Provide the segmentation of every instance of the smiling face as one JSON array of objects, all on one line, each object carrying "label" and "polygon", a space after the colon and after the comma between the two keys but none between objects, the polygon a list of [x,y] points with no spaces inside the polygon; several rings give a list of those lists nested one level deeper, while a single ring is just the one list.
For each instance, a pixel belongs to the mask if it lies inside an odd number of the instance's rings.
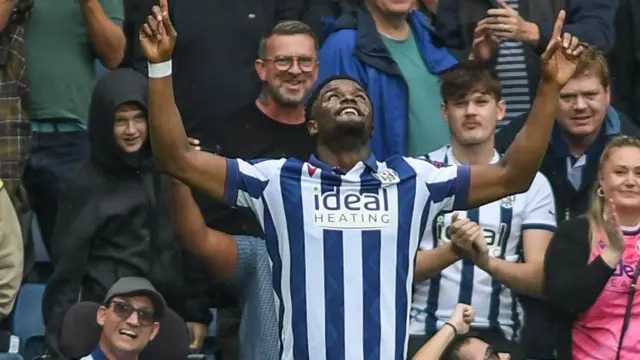
[{"label": "smiling face", "polygon": [[126,103],[119,106],[115,114],[114,135],[118,146],[127,154],[138,152],[144,144],[148,135],[148,128],[146,114],[137,103]]},{"label": "smiling face", "polygon": [[373,128],[372,108],[370,100],[362,87],[353,81],[345,79],[332,80],[322,88],[312,107],[312,114],[309,123],[309,131],[312,136],[316,135],[320,138],[327,139],[331,137],[354,137],[365,142],[372,136]]},{"label": "smiling face", "polygon": [[602,188],[606,199],[612,199],[617,208],[622,211],[633,212],[637,213],[640,209],[640,147],[630,145],[611,149],[608,158],[602,165],[600,172],[600,185]]},{"label": "smiling face", "polygon": [[598,132],[605,118],[607,110],[610,104],[610,92],[608,87],[604,87],[599,77],[595,75],[586,74],[572,79],[563,87],[560,94],[559,107],[559,115],[557,119],[558,125],[567,133],[571,136],[576,138],[587,137]]},{"label": "smiling face", "polygon": [[265,85],[268,96],[280,105],[288,107],[297,107],[302,105],[317,78],[318,70],[316,45],[316,41],[310,34],[293,34],[291,35],[273,35],[266,40],[264,58],[256,60],[256,71]]},{"label": "smiling face", "polygon": [[149,298],[142,296],[134,296],[132,297],[116,297],[110,302],[108,306],[101,306],[98,311],[97,316],[97,322],[102,327],[101,340],[101,346],[105,347],[114,354],[136,354],[141,352],[152,339],[156,336],[159,329],[159,323],[155,321],[153,314],[154,311],[153,304]]}]

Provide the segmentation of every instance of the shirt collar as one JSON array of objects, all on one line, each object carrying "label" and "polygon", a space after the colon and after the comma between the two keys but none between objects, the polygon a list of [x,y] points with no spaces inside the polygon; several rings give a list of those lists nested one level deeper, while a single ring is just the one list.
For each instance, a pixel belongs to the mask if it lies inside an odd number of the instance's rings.
[{"label": "shirt collar", "polygon": [[[455,157],[453,153],[451,145],[447,145],[447,148],[445,153],[444,162],[448,165],[464,165],[459,162]],[[499,162],[501,158],[501,155],[494,148],[494,154],[490,162],[490,164],[494,164]]]},{"label": "shirt collar", "polygon": [[[316,167],[326,171],[332,171],[338,173],[342,173],[342,171],[335,167],[331,167],[320,160],[313,154],[312,154],[309,159],[308,163]],[[377,172],[378,168],[377,161],[372,152],[368,158],[361,162],[373,172]]]},{"label": "shirt collar", "polygon": [[[569,151],[565,141],[562,136],[561,131],[559,127],[556,122],[553,128],[552,132],[551,141],[551,147],[556,157],[562,159],[569,157],[574,158],[572,154]],[[596,139],[589,147],[585,153],[588,159],[589,158],[596,156],[602,151],[606,142],[606,138],[605,125],[603,124],[600,128],[599,132]]]},{"label": "shirt collar", "polygon": [[93,360],[108,360],[107,356],[104,353],[99,346],[91,353]]}]

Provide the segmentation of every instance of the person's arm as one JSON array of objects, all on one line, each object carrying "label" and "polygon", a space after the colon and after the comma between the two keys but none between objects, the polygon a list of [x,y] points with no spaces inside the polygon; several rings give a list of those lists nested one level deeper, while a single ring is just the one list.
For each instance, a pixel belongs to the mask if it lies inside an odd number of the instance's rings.
[{"label": "person's arm", "polygon": [[116,69],[124,57],[126,44],[126,40],[123,29],[121,27],[124,20],[124,12],[122,0],[80,0],[80,4],[85,22],[89,31],[91,43],[100,60],[105,67],[109,69]]},{"label": "person's arm", "polygon": [[[569,7],[567,11],[567,16],[569,23],[565,25],[563,31],[578,37],[581,41],[597,47],[601,50],[607,52],[613,47],[615,39],[615,33],[613,23],[618,6],[611,0],[581,0],[579,1],[568,1]],[[547,21],[542,23],[537,24],[539,29],[539,37],[537,43],[532,42],[539,53],[543,52],[551,39],[554,23],[553,21]]]},{"label": "person's arm", "polygon": [[518,293],[534,296],[543,296],[543,266],[545,252],[556,228],[555,204],[551,188],[547,180],[542,174],[538,174],[531,188],[527,193],[526,215],[522,225],[522,234],[524,262],[520,263],[511,262],[493,257],[488,257],[488,261],[484,264],[477,265],[509,288]]},{"label": "person's arm", "polygon": [[190,189],[179,181],[174,179],[171,185],[171,205],[173,220],[184,249],[190,252],[205,264],[210,273],[217,278],[228,279],[234,275],[238,261],[238,246],[233,237],[224,233],[208,228],[198,207],[194,200]]},{"label": "person's arm", "polygon": [[23,251],[23,242],[19,220],[6,190],[2,187],[2,183],[0,180],[0,320],[4,320],[9,315],[12,310],[22,281],[24,252]]},{"label": "person's arm", "polygon": [[91,194],[96,192],[91,183],[83,183],[84,179],[74,177],[69,180],[65,190],[60,195],[58,215],[51,241],[51,258],[54,269],[45,289],[42,305],[42,311],[46,328],[45,339],[48,346],[56,355],[60,354],[58,339],[58,335],[65,314],[72,305],[77,302],[81,287],[82,279],[85,273],[89,259],[92,240],[96,232],[102,225],[95,215],[98,199],[92,198]]},{"label": "person's arm", "polygon": [[591,307],[595,302],[619,263],[622,253],[607,245],[602,254],[589,263],[590,244],[589,233],[589,226],[587,220],[583,218],[565,221],[561,224],[552,239],[547,250],[544,262],[545,284],[545,294],[552,304],[559,309],[572,314],[577,314],[585,311]]},{"label": "person's arm", "polygon": [[470,324],[474,321],[475,313],[474,309],[470,306],[465,304],[457,304],[453,314],[449,320],[435,335],[430,338],[428,342],[421,347],[417,353],[413,356],[412,360],[439,360],[451,342],[459,335],[464,335],[468,333]]},{"label": "person's arm", "polygon": [[416,259],[416,263],[414,273],[414,283],[421,282],[432,277],[459,260],[461,259],[453,250],[451,242],[432,249],[422,249],[417,252]]},{"label": "person's arm", "polygon": [[0,32],[4,31],[4,30],[9,23],[14,10],[14,0],[0,0]]}]

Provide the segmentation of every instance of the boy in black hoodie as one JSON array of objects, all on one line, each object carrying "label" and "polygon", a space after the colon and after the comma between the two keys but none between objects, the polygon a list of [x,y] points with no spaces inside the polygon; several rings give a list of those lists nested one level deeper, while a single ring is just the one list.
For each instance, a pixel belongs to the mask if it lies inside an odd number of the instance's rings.
[{"label": "boy in black hoodie", "polygon": [[78,300],[100,302],[113,284],[121,277],[137,276],[149,279],[167,301],[169,307],[177,312],[188,322],[207,324],[211,321],[205,284],[195,284],[194,269],[182,274],[183,254],[170,220],[168,178],[154,169],[148,137],[147,112],[147,79],[131,69],[120,69],[108,74],[99,81],[94,90],[90,111],[89,133],[91,150],[90,158],[71,176],[59,200],[60,207],[52,241],[52,258],[54,270],[44,295],[43,304],[47,344],[57,357],[63,358],[58,348],[58,333],[66,311]]}]

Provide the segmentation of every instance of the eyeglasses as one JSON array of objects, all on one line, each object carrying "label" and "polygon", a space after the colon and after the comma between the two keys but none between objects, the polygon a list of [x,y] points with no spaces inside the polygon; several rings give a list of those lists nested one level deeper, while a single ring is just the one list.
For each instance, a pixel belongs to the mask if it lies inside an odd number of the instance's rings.
[{"label": "eyeglasses", "polygon": [[128,319],[132,313],[136,312],[137,318],[139,323],[144,326],[148,326],[153,324],[155,320],[153,312],[149,310],[145,309],[136,308],[129,304],[125,302],[119,301],[111,301],[111,307],[114,313],[123,320]]},{"label": "eyeglasses", "polygon": [[297,62],[298,66],[302,72],[309,72],[314,70],[317,64],[317,60],[313,57],[299,57],[281,56],[276,58],[268,59],[262,59],[263,61],[268,62],[273,62],[275,68],[280,71],[287,71],[293,66],[294,62]]}]

